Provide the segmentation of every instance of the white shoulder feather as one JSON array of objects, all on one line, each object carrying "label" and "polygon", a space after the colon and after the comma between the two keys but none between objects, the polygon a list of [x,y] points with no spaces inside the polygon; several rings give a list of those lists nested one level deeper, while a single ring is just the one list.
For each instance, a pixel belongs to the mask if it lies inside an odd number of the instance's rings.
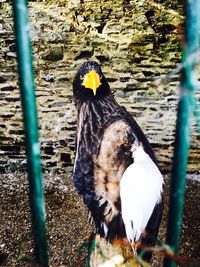
[{"label": "white shoulder feather", "polygon": [[164,182],[163,178],[159,170],[155,164],[140,145],[133,153],[134,163],[129,166],[124,173],[121,180],[120,185],[120,193],[122,209],[122,216],[125,226],[127,239],[130,241],[138,241],[148,222],[152,214],[155,205],[161,201],[161,194],[163,190],[163,186]]}]

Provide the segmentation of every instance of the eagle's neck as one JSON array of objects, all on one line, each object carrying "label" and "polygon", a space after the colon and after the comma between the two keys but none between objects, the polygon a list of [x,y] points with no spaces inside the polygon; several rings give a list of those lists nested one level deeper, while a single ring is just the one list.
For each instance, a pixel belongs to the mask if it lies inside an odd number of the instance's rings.
[{"label": "eagle's neck", "polygon": [[116,114],[118,114],[121,108],[112,95],[99,98],[92,101],[84,101],[78,108],[78,143],[80,139],[83,142],[85,142],[85,146],[90,146],[86,149],[93,155],[97,153],[99,148],[101,138],[106,127],[110,123],[111,123]]},{"label": "eagle's neck", "polygon": [[90,98],[83,100],[78,101],[77,106],[78,113],[78,117],[80,117],[80,114],[83,113],[83,116],[88,118],[90,120],[92,119],[94,123],[97,119],[97,122],[101,117],[101,120],[102,122],[107,119],[107,117],[116,112],[118,112],[121,107],[120,106],[116,101],[113,96],[114,95],[110,94],[100,98],[96,98],[90,99]]}]

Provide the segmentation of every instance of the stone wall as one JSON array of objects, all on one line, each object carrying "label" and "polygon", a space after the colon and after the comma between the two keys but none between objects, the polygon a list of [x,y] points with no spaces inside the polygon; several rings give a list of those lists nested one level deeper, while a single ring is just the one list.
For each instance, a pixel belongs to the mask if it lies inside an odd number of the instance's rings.
[{"label": "stone wall", "polygon": [[[126,107],[129,112],[135,117],[155,149],[162,169],[166,171],[170,171],[174,140],[177,99],[179,88],[179,76],[174,77],[170,83],[157,88],[152,86],[152,82],[175,67],[180,60],[180,44],[182,31],[181,24],[183,19],[181,8],[170,1],[161,4],[155,1],[108,1],[82,0],[78,1],[54,1],[30,2],[30,11],[31,31],[36,81],[36,90],[42,148],[43,167],[47,171],[53,170],[61,172],[71,170],[74,158],[74,143],[76,127],[76,112],[73,104],[72,89],[72,79],[80,64],[89,58],[99,61],[108,80],[118,102]],[[0,41],[1,45],[0,58],[0,172],[12,172],[26,167],[20,97],[17,79],[16,56],[12,19],[12,11],[9,3],[2,1],[0,5],[2,17],[0,21]],[[189,167],[189,171],[197,171],[198,167],[200,147],[200,140],[193,125]]]}]

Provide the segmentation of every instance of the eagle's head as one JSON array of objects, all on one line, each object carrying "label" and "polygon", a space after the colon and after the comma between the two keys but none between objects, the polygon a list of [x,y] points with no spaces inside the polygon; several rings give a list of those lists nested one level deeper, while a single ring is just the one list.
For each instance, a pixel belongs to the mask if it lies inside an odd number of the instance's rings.
[{"label": "eagle's head", "polygon": [[97,62],[93,61],[88,61],[83,64],[82,65],[75,76],[73,83],[73,88],[74,96],[76,100],[87,99],[93,99],[97,98],[110,94],[110,88],[107,81],[102,72],[101,67]]}]

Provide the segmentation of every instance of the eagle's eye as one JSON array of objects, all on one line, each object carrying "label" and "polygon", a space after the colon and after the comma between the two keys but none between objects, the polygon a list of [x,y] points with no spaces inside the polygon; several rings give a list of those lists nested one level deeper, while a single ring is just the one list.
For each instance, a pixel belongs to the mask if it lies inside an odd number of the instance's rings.
[{"label": "eagle's eye", "polygon": [[80,80],[84,80],[84,75],[80,75]]}]

